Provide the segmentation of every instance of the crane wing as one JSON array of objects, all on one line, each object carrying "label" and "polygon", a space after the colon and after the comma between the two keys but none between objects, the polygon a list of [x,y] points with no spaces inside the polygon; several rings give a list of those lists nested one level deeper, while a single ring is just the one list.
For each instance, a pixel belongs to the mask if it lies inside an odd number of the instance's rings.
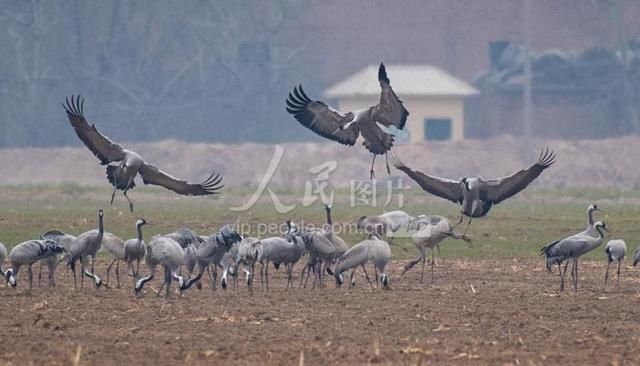
[{"label": "crane wing", "polygon": [[378,73],[378,78],[381,88],[381,92],[379,104],[373,107],[373,111],[372,112],[374,120],[388,127],[392,125],[400,129],[404,128],[409,113],[403,105],[402,101],[399,99],[390,85],[390,81],[387,75],[385,67],[381,62]]},{"label": "crane wing", "polygon": [[83,114],[84,99],[79,96],[74,99],[73,94],[70,101],[66,97],[66,103],[62,103],[68,118],[77,135],[89,149],[100,161],[103,166],[114,161],[122,161],[125,157],[125,153],[122,146],[112,141],[101,133],[93,124],[89,125]]},{"label": "crane wing", "polygon": [[173,177],[151,164],[146,163],[140,168],[139,172],[145,184],[149,184],[162,186],[179,194],[193,196],[217,194],[220,189],[224,187],[221,183],[222,179],[220,175],[213,173],[203,182],[199,184],[191,184],[184,180],[180,180],[174,177]]},{"label": "crane wing", "polygon": [[463,199],[463,196],[460,182],[444,178],[435,177],[412,169],[407,166],[393,153],[392,162],[395,167],[405,173],[419,185],[424,190],[439,197],[449,200],[456,203],[462,203]]},{"label": "crane wing", "polygon": [[351,124],[345,129],[340,129],[353,120],[355,116],[351,112],[343,114],[333,109],[321,101],[312,101],[305,93],[301,86],[295,87],[286,100],[286,110],[295,117],[298,122],[321,136],[345,145],[353,146],[359,134],[359,130],[357,124]]},{"label": "crane wing", "polygon": [[482,198],[492,202],[493,204],[497,204],[513,196],[523,190],[547,168],[551,166],[555,161],[556,156],[555,153],[548,149],[542,151],[537,162],[527,169],[522,170],[506,177],[485,181],[486,185],[482,188],[480,193]]}]

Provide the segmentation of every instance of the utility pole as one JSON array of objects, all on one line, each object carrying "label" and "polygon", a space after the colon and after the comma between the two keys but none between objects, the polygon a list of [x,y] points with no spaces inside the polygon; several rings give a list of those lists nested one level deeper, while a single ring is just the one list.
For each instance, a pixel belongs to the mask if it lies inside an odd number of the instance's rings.
[{"label": "utility pole", "polygon": [[531,0],[523,0],[523,9],[522,7],[524,46],[524,73],[523,96],[522,104],[523,102],[523,132],[525,152],[525,156],[528,160],[531,156],[532,152],[532,117],[532,81],[531,58]]}]

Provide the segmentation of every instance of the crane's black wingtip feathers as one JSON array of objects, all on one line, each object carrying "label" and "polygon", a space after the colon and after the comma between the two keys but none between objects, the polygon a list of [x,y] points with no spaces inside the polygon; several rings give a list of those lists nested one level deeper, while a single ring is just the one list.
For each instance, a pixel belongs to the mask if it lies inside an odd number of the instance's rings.
[{"label": "crane's black wingtip feathers", "polygon": [[405,165],[394,151],[392,151],[391,154],[391,161],[392,165],[398,169],[402,170],[407,168],[406,165]]},{"label": "crane's black wingtip feathers", "polygon": [[380,82],[384,82],[388,84],[390,83],[390,79],[389,81],[386,71],[386,68],[384,64],[384,63],[381,62],[378,72],[378,79]]},{"label": "crane's black wingtip feathers", "polygon": [[300,117],[305,120],[300,122],[307,122],[303,115],[302,115],[306,109],[307,105],[313,102],[306,94],[302,88],[302,84],[293,88],[292,92],[288,93],[288,97],[286,100],[286,108],[287,112],[293,115],[300,121]]},{"label": "crane's black wingtip feathers", "polygon": [[80,118],[84,118],[83,112],[84,108],[84,98],[80,95],[74,96],[76,95],[72,95],[69,101],[69,97],[65,97],[65,101],[66,102],[62,103],[64,109],[68,116],[78,117]]},{"label": "crane's black wingtip feathers", "polygon": [[545,169],[552,165],[556,162],[556,158],[557,156],[555,152],[547,147],[547,148],[542,150],[536,164],[544,169]]},{"label": "crane's black wingtip feathers", "polygon": [[215,194],[219,194],[221,189],[224,188],[224,184],[220,184],[222,181],[222,176],[212,171],[212,174],[203,182],[200,185],[205,193],[204,194],[210,195]]}]

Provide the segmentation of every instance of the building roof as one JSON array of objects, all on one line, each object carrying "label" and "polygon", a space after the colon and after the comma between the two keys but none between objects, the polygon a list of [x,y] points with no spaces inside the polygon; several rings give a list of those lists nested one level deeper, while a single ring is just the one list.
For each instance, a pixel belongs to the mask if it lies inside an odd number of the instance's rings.
[{"label": "building roof", "polygon": [[[409,65],[399,64],[397,65],[385,65],[394,91],[401,96],[413,95],[418,96],[459,96],[463,97],[478,94],[477,90],[472,86],[433,66],[425,64],[417,65]],[[380,87],[377,76],[378,72],[378,65],[371,65],[339,82],[323,92],[324,97],[335,98],[359,96],[378,96],[380,92]]]}]

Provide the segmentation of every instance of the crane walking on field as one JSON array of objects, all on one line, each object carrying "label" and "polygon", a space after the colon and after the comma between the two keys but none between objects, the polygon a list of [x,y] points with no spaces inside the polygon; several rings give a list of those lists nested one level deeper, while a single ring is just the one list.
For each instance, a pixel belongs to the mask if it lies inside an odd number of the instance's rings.
[{"label": "crane walking on field", "polygon": [[626,255],[626,243],[622,240],[609,240],[605,247],[605,252],[607,255],[607,268],[605,276],[604,288],[605,292],[608,279],[609,269],[611,263],[617,261],[618,263],[617,271],[616,288],[619,288],[620,271],[621,267],[621,263],[624,259]]},{"label": "crane walking on field", "polygon": [[[565,266],[564,271],[560,270],[560,264],[565,260],[572,260],[573,262],[571,273],[575,292],[577,291],[578,275],[578,259],[583,255],[593,250],[602,244],[604,240],[604,231],[608,232],[605,223],[599,221],[594,224],[595,229],[599,237],[594,237],[588,234],[588,229],[579,233],[554,242],[547,245],[541,249],[541,255],[545,255],[548,271],[554,262],[559,266],[561,282],[560,291],[564,291],[564,279],[568,265],[568,262]],[[553,258],[553,262],[549,261]]]}]

